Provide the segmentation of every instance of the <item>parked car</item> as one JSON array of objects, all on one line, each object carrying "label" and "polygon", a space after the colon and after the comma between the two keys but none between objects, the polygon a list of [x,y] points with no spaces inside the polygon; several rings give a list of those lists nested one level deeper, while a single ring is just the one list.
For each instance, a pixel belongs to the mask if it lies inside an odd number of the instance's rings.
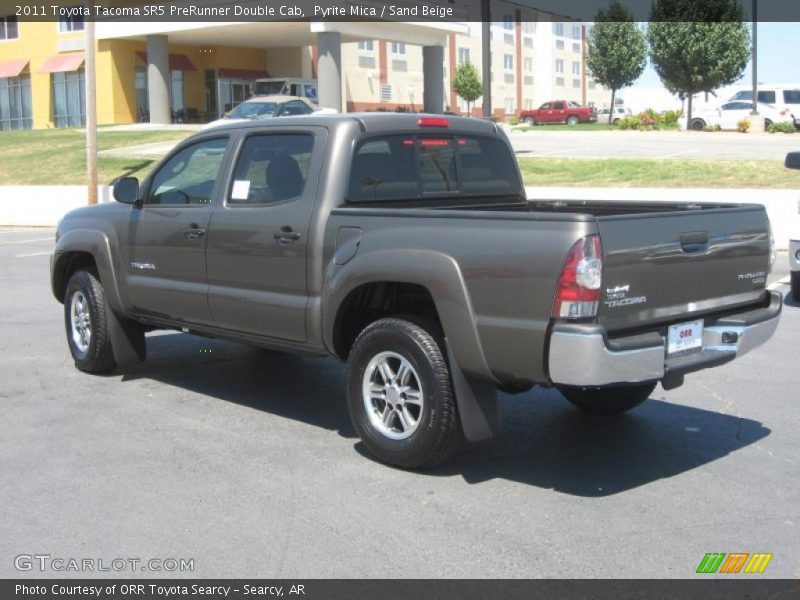
[{"label": "parked car", "polygon": [[[791,230],[789,245],[790,287],[792,296],[794,300],[800,302],[800,200],[798,200],[798,214],[795,218],[793,226]],[[785,165],[787,168],[800,170],[800,152],[792,152],[787,155]]]},{"label": "parked car", "polygon": [[498,389],[521,393],[536,384],[557,387],[574,406],[591,413],[618,414],[645,402],[659,381],[666,390],[682,385],[685,374],[731,361],[767,341],[776,329],[783,302],[780,294],[764,289],[771,264],[770,225],[763,205],[528,200],[512,146],[496,123],[468,118],[404,114],[364,113],[244,121],[197,133],[181,142],[142,182],[126,176],[112,187],[116,203],[83,207],[69,213],[59,222],[51,265],[52,292],[63,305],[68,348],[78,370],[101,374],[146,356],[145,331],[171,329],[316,356],[332,355],[347,363],[347,401],[354,426],[367,448],[384,462],[408,468],[431,466],[453,454],[463,436],[471,442],[491,437],[499,427]]},{"label": "parked car", "polygon": [[318,110],[316,106],[303,97],[283,95],[272,95],[268,96],[255,96],[239,104],[221,118],[206,124],[205,128],[210,128],[234,122],[243,122],[278,117],[304,115],[310,114]]},{"label": "parked car", "polygon": [[576,125],[580,123],[596,122],[597,118],[596,108],[592,107],[584,107],[577,103],[564,100],[557,100],[542,104],[538,109],[520,111],[519,120],[528,125],[533,125],[547,123],[565,123],[569,125]]},{"label": "parked car", "polygon": [[[750,117],[752,110],[752,102],[740,101],[726,102],[715,109],[701,109],[692,115],[691,129],[698,130],[719,125],[721,129],[735,130],[739,121]],[[783,122],[795,123],[794,116],[787,110],[780,110],[771,105],[758,103],[758,111],[765,120],[765,129],[774,123]],[[686,127],[687,116],[682,118],[682,127]]]},{"label": "parked car", "polygon": [[[763,87],[759,87],[757,93],[757,102],[770,105],[781,111],[786,111],[800,118],[800,87],[774,86],[766,85]],[[748,101],[752,102],[752,89],[743,89],[732,95],[729,101]],[[795,121],[796,128],[800,123]]]},{"label": "parked car", "polygon": [[[623,106],[616,106],[613,110],[613,116],[611,120],[611,124],[615,124],[622,118],[634,115],[633,114],[631,109]],[[608,122],[608,118],[611,113],[611,109],[607,107],[597,110],[597,122]]]}]

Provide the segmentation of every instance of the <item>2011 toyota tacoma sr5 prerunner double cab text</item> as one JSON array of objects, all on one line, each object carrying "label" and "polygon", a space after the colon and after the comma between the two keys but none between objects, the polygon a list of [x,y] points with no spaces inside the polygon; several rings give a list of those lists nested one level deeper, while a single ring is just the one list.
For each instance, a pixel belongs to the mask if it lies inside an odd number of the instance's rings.
[{"label": "2011 toyota tacoma sr5 prerunner double cab text", "polygon": [[177,329],[271,348],[337,358],[347,364],[347,399],[353,424],[367,447],[384,462],[408,468],[432,466],[449,456],[463,438],[475,442],[495,435],[499,422],[498,390],[521,393],[535,385],[556,386],[573,405],[591,413],[618,414],[645,401],[659,381],[666,390],[681,384],[686,373],[726,363],[765,342],[775,332],[782,306],[781,295],[764,289],[772,255],[770,225],[762,205],[527,201],[513,149],[500,129],[490,122],[467,118],[373,113],[295,117],[225,126],[195,134],[181,143],[143,182],[123,177],[113,186],[116,202],[73,210],[59,223],[51,265],[53,294],[63,304],[68,345],[78,370],[99,374],[145,356],[145,332],[155,329]]}]

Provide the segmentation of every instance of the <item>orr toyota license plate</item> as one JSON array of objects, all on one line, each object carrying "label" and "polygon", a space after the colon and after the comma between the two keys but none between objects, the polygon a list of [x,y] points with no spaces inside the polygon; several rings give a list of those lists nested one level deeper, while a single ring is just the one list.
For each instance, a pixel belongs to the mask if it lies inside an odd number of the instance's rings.
[{"label": "orr toyota license plate", "polygon": [[686,354],[703,349],[702,348],[703,329],[704,325],[703,319],[670,326],[668,330],[667,351],[667,356],[673,356]]}]

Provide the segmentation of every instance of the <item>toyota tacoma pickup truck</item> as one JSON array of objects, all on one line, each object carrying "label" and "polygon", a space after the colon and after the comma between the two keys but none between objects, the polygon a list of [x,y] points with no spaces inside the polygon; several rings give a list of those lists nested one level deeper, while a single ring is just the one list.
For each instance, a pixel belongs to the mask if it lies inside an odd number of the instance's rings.
[{"label": "toyota tacoma pickup truck", "polygon": [[528,200],[512,148],[501,129],[491,122],[467,118],[373,113],[342,115],[312,115],[229,125],[191,135],[164,158],[142,182],[126,177],[114,182],[114,201],[68,212],[59,224],[51,264],[52,292],[64,308],[67,344],[78,370],[100,374],[145,358],[147,331],[172,329],[274,349],[338,358],[347,365],[346,397],[353,425],[369,450],[386,463],[407,468],[430,467],[451,455],[463,439],[474,442],[496,435],[499,423],[498,391],[523,392],[535,385],[556,386],[570,403],[589,413],[618,414],[645,401],[659,381],[666,390],[680,385],[686,373],[727,363],[765,342],[776,330],[782,305],[781,295],[764,289],[772,255],[770,225],[762,205]]},{"label": "toyota tacoma pickup truck", "polygon": [[565,123],[569,125],[576,125],[580,123],[588,123],[597,121],[597,113],[595,107],[585,107],[575,102],[563,100],[557,100],[542,104],[538,109],[526,110],[521,111],[519,115],[520,122],[530,125],[549,123]]}]

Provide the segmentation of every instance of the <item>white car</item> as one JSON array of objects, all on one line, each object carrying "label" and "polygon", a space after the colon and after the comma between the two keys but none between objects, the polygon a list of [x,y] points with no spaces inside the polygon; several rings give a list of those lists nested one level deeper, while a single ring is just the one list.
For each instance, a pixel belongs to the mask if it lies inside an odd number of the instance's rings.
[{"label": "white car", "polygon": [[[760,85],[757,94],[757,102],[770,105],[780,110],[787,110],[800,118],[800,86],[782,86]],[[728,101],[752,101],[752,89],[743,89],[736,92]]]},{"label": "white car", "polygon": [[211,128],[226,124],[286,116],[306,115],[319,112],[319,108],[303,97],[283,95],[271,95],[269,96],[255,96],[241,103],[228,112],[220,119],[208,123],[204,128]]},{"label": "white car", "polygon": [[[794,225],[790,231],[789,250],[790,283],[791,287],[791,293],[794,300],[800,302],[800,200],[798,200],[798,215],[795,216]],[[786,156],[785,167],[793,169],[800,169],[800,152],[791,152]]]},{"label": "white car", "polygon": [[[612,124],[616,124],[620,119],[629,116],[633,114],[630,108],[621,106],[617,106],[613,109],[614,115],[611,120]],[[608,108],[598,109],[598,122],[608,122],[608,119],[611,109]]]},{"label": "white car", "polygon": [[[735,130],[739,121],[750,117],[752,109],[752,103],[748,101],[734,101],[723,104],[715,109],[700,109],[692,115],[691,129],[698,130],[719,125],[722,130]],[[768,104],[758,103],[759,114],[765,118],[765,129],[774,123],[787,122],[794,125],[795,119],[791,112],[787,109],[782,110]],[[686,118],[682,118],[682,126],[686,128]]]}]

